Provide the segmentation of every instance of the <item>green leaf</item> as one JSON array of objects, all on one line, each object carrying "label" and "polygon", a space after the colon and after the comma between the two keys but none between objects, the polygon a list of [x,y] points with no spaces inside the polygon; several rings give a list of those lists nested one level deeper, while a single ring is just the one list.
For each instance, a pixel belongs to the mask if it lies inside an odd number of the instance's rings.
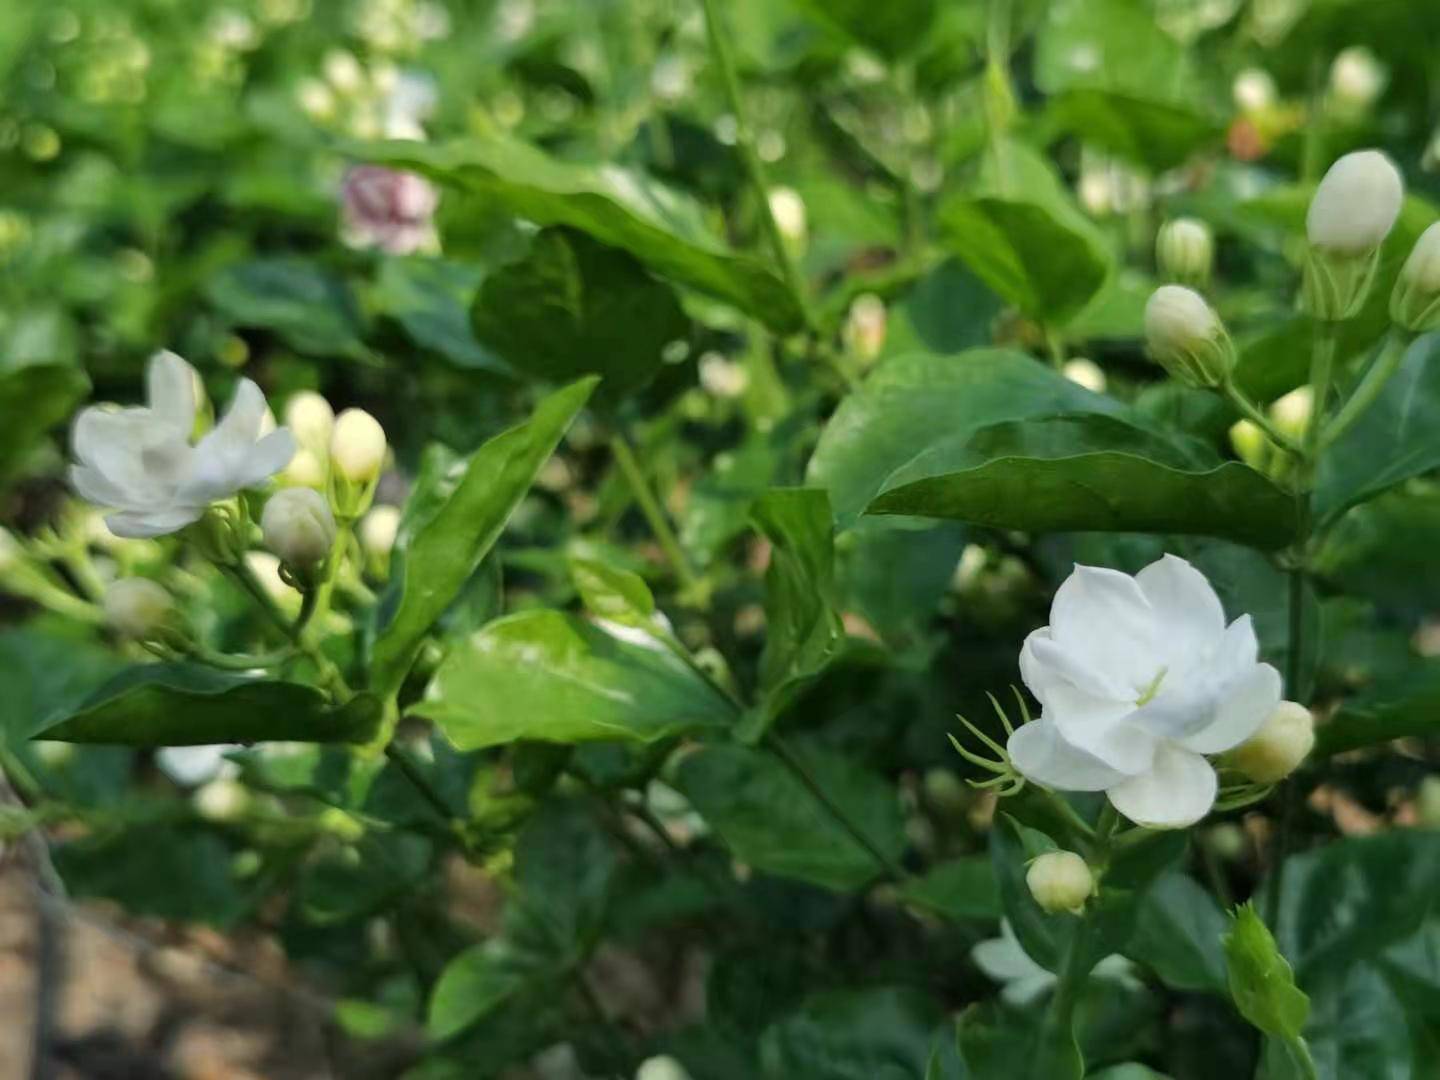
[{"label": "green leaf", "polygon": [[219,833],[191,825],[150,823],[136,827],[103,831],[58,845],[53,852],[54,864],[70,893],[76,897],[95,897],[117,901],[131,914],[166,919],[204,922],[223,927],[233,925],[247,914],[257,898],[237,881],[232,869],[234,854]]},{"label": "green leaf", "polygon": [[1273,937],[1250,903],[1237,908],[1232,917],[1230,930],[1224,939],[1228,982],[1232,998],[1239,1012],[1254,1026],[1271,1037],[1282,1040],[1299,1039],[1310,1012],[1309,998],[1296,986],[1291,967],[1279,950]]},{"label": "green leaf", "polygon": [[322,357],[365,357],[361,312],[345,282],[313,262],[299,258],[277,257],[255,260],[223,269],[208,282],[206,296],[225,318],[236,325],[271,330],[296,351]]},{"label": "green leaf", "polygon": [[1440,443],[1432,435],[1440,424],[1440,335],[1429,334],[1416,340],[1407,351],[1401,365],[1368,411],[1321,457],[1315,500],[1318,517],[1331,517],[1356,504],[1372,499],[1403,481],[1440,468]]},{"label": "green leaf", "polygon": [[1101,147],[1151,172],[1158,173],[1180,166],[1199,149],[1217,140],[1221,134],[1220,126],[1192,109],[1115,91],[1095,88],[1076,88],[1050,98],[1041,122],[1056,132],[1078,135],[1086,144]]},{"label": "green leaf", "polygon": [[563,966],[581,958],[598,937],[610,905],[620,863],[615,848],[600,821],[599,809],[589,801],[576,799],[548,801],[523,828],[515,850],[515,874],[522,902],[517,907],[518,927],[526,934],[539,934]]},{"label": "green leaf", "polygon": [[1410,736],[1431,737],[1440,730],[1440,663],[1427,661],[1415,664],[1400,675],[1383,679],[1343,702],[1339,711],[1326,723],[1318,727],[1313,757],[1321,758]]},{"label": "green leaf", "polygon": [[[739,860],[764,872],[802,880],[838,891],[855,890],[874,880],[882,872],[875,859],[818,804],[812,792],[771,753],[735,745],[711,745],[683,757],[676,772],[676,785]],[[846,812],[872,845],[892,859],[898,858],[905,846],[902,818],[895,792],[889,784],[850,759],[819,747],[801,743],[795,748],[821,789]]]},{"label": "green leaf", "polygon": [[896,648],[918,645],[926,637],[947,594],[969,532],[961,525],[899,516],[864,517],[837,541],[842,553],[837,570],[843,610],[858,612],[889,646]]},{"label": "green leaf", "polygon": [[580,232],[554,227],[538,234],[524,258],[492,272],[482,285],[471,313],[476,337],[525,375],[551,381],[572,379],[589,373],[603,376],[599,394],[616,403],[646,386],[659,368],[665,346],[688,336],[688,321],[671,287],[647,274],[645,267],[627,252],[601,244]]},{"label": "green leaf", "polygon": [[775,489],[759,497],[752,509],[752,519],[771,544],[770,563],[766,573],[767,638],[759,670],[767,724],[777,718],[830,663],[843,646],[844,632],[835,604],[832,517],[827,493],[816,489]]},{"label": "green leaf", "polygon": [[1168,986],[1179,990],[1227,992],[1226,964],[1221,942],[1230,923],[1213,898],[1193,879],[1181,873],[1163,875],[1148,891],[1138,906],[1135,932],[1126,950],[1126,956],[1153,969]]},{"label": "green leaf", "polygon": [[373,650],[371,686],[383,700],[395,694],[409,670],[426,634],[463,588],[499,536],[509,518],[595,387],[594,377],[578,381],[549,395],[536,407],[529,420],[487,441],[473,454],[447,471],[443,483],[417,488],[417,502],[407,508],[392,558],[391,585],[381,605],[383,621]]},{"label": "green leaf", "polygon": [[48,717],[31,736],[56,741],[144,746],[187,745],[259,741],[362,742],[374,736],[379,720],[379,702],[365,693],[334,709],[321,691],[310,685],[229,673],[190,663],[136,664],[117,674],[76,706]]},{"label": "green leaf", "polygon": [[458,367],[514,375],[511,368],[477,341],[471,327],[470,313],[483,273],[478,269],[459,263],[435,258],[412,256],[383,259],[371,297],[379,314],[395,320],[414,344],[438,354]]},{"label": "green leaf", "polygon": [[937,15],[938,0],[899,0],[881,5],[868,3],[864,0],[797,0],[799,6],[817,18],[839,30],[854,41],[891,60],[914,53],[927,37]]},{"label": "green leaf", "polygon": [[322,849],[319,857],[306,864],[296,892],[297,907],[306,922],[319,926],[334,926],[369,916],[398,904],[415,891],[432,867],[433,845],[427,838],[397,830],[389,832],[368,832],[352,846]]},{"label": "green leaf", "polygon": [[1257,471],[1237,462],[1193,465],[1176,445],[1110,416],[1086,415],[1004,423],[969,434],[968,438],[939,441],[891,476],[866,512],[949,518],[983,525],[1034,532],[1098,530],[1210,535],[1274,549],[1292,541],[1298,524],[1293,498]]},{"label": "green leaf", "polygon": [[998,919],[1002,912],[995,870],[990,858],[984,854],[956,858],[937,864],[921,877],[908,879],[899,887],[900,895],[905,901],[931,913],[953,921],[969,919]]},{"label": "green leaf", "polygon": [[10,339],[0,351],[0,415],[6,418],[0,429],[0,487],[9,481],[50,428],[65,421],[90,391],[90,382],[83,369],[71,359],[68,324],[57,323],[55,318],[18,319],[3,328]]},{"label": "green leaf", "polygon": [[[1346,1080],[1372,1077],[1387,1080],[1420,1080],[1432,1074],[1436,1058],[1424,1047],[1416,1052],[1405,1009],[1379,970],[1371,964],[1358,964],[1336,971],[1331,985],[1313,995],[1314,1005],[1305,1040],[1319,1076],[1327,1080]],[[1267,1044],[1265,1059],[1266,1077],[1305,1079],[1310,1075],[1299,1068],[1283,1046]]]},{"label": "green leaf", "polygon": [[1421,829],[1406,829],[1364,837],[1351,837],[1287,859],[1278,917],[1285,954],[1292,958],[1301,984],[1310,991],[1354,965],[1375,957],[1387,947],[1416,933],[1431,908],[1428,899],[1440,893],[1440,833]]},{"label": "green leaf", "polygon": [[568,563],[571,580],[580,594],[586,609],[598,618],[626,626],[648,628],[654,626],[656,609],[654,599],[648,586],[638,574],[594,560],[571,556]]},{"label": "green leaf", "polygon": [[1045,6],[1045,21],[1036,35],[1035,82],[1045,93],[1053,95],[1074,87],[1096,87],[1131,93],[1145,100],[1183,102],[1198,99],[1196,74],[1190,56],[1178,42],[1160,28],[1151,5],[1140,0],[1058,0]]},{"label": "green leaf", "polygon": [[436,672],[424,698],[412,711],[437,723],[455,745],[466,750],[530,739],[564,743],[624,739],[646,742],[689,732],[725,728],[735,722],[735,708],[687,664],[656,639],[646,637],[643,643],[619,639],[580,619],[554,611],[538,610],[502,617],[455,646]]},{"label": "green leaf", "polygon": [[0,746],[13,747],[26,741],[35,730],[52,716],[67,714],[88,697],[123,665],[114,654],[94,643],[46,635],[29,628],[8,630],[0,634],[0,684],[6,688],[0,699]]},{"label": "green leaf", "polygon": [[827,488],[841,526],[849,525],[885,487],[890,476],[937,445],[960,440],[984,427],[1005,421],[1065,413],[1091,412],[1118,415],[1125,411],[1119,401],[1089,392],[1023,353],[994,349],[977,349],[951,356],[912,352],[884,360],[841,404],[825,427],[808,467],[807,482]]},{"label": "green leaf", "polygon": [[441,144],[414,142],[371,143],[352,148],[354,156],[392,167],[412,170],[505,204],[515,214],[543,226],[563,224],[587,233],[601,243],[626,250],[657,273],[731,303],[778,331],[796,330],[802,322],[801,309],[782,281],[762,261],[733,252],[708,228],[700,208],[684,196],[639,173],[613,165],[592,165],[560,161],[529,145],[495,134]]},{"label": "green leaf", "polygon": [[939,1009],[924,992],[908,988],[875,988],[862,990],[835,990],[812,996],[798,1011],[774,1023],[761,1038],[760,1051],[763,1076],[771,1080],[925,1080],[936,1030],[943,1020]]},{"label": "green leaf", "polygon": [[504,937],[496,937],[467,949],[447,964],[436,983],[430,999],[426,1028],[431,1039],[444,1040],[462,1032],[534,982],[537,977],[534,957]]},{"label": "green leaf", "polygon": [[1102,289],[1114,262],[1101,233],[1079,210],[1047,161],[1018,143],[1004,142],[987,158],[977,194],[953,196],[941,206],[938,221],[950,248],[987,285],[1026,314],[1049,325],[1060,326],[1075,315]]}]

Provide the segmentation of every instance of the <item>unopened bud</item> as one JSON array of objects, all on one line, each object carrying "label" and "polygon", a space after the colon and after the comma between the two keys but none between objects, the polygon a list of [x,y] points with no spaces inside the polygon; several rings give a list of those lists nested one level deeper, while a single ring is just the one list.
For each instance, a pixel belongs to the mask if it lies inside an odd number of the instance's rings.
[{"label": "unopened bud", "polygon": [[1170,280],[1194,286],[1201,286],[1207,282],[1212,270],[1214,251],[1213,235],[1208,225],[1198,219],[1181,217],[1168,222],[1158,231],[1156,249],[1157,265]]},{"label": "unopened bud", "polygon": [[1384,89],[1386,78],[1385,69],[1370,50],[1362,46],[1351,46],[1337,54],[1330,69],[1329,90],[1331,103],[1345,118],[1357,118],[1371,107]]},{"label": "unopened bud", "polygon": [[656,1056],[643,1061],[636,1073],[635,1080],[690,1080],[690,1075],[676,1058],[665,1056]]},{"label": "unopened bud", "polygon": [[1304,270],[1303,297],[1306,309],[1320,321],[1339,321],[1353,317],[1360,310],[1372,285],[1378,267],[1380,246],[1394,225],[1403,201],[1403,182],[1393,163],[1380,151],[1368,150],[1348,154],[1336,161],[1323,178],[1310,204],[1306,221],[1309,249]]},{"label": "unopened bud", "polygon": [[1302,705],[1291,701],[1282,701],[1261,726],[1257,732],[1229,753],[1229,763],[1250,780],[1263,784],[1274,783],[1291,774],[1310,753],[1315,743],[1314,721],[1311,712]]},{"label": "unopened bud", "polygon": [[1391,299],[1390,310],[1391,318],[1397,325],[1417,333],[1428,332],[1440,328],[1440,222],[1427,228],[1417,241],[1398,275]]},{"label": "unopened bud", "polygon": [[330,441],[335,421],[335,415],[329,402],[319,393],[307,390],[294,394],[287,402],[284,412],[285,422],[300,445],[318,455],[326,452]]},{"label": "unopened bud", "polygon": [[206,820],[218,823],[234,822],[242,817],[250,805],[250,794],[242,784],[230,778],[219,778],[205,784],[193,793],[192,804],[197,814]]},{"label": "unopened bud", "polygon": [[1255,423],[1247,419],[1242,419],[1231,426],[1229,433],[1231,443],[1238,457],[1253,468],[1262,468],[1267,458],[1267,439],[1261,428]]},{"label": "unopened bud", "polygon": [[1302,439],[1307,431],[1313,414],[1313,389],[1307,385],[1298,388],[1275,400],[1269,408],[1271,418],[1276,428],[1283,434],[1297,440]]},{"label": "unopened bud", "polygon": [[1228,377],[1235,361],[1234,348],[1218,315],[1197,292],[1180,285],[1164,285],[1154,292],[1147,303],[1144,320],[1146,338],[1151,356],[1176,378],[1193,387],[1213,387],[1221,385]]},{"label": "unopened bud", "polygon": [[364,70],[354,54],[342,49],[334,49],[327,53],[323,60],[323,68],[325,76],[332,86],[343,94],[353,94],[361,88],[365,78]]},{"label": "unopened bud", "polygon": [[170,620],[175,610],[173,598],[163,586],[149,579],[136,577],[117,580],[107,588],[101,603],[109,625],[120,635],[137,640],[153,639]]},{"label": "unopened bud", "polygon": [[324,486],[326,479],[325,465],[315,453],[308,449],[301,447],[280,475],[280,481],[287,486],[295,486],[319,489]]},{"label": "unopened bud", "polygon": [[1232,85],[1232,98],[1237,107],[1244,113],[1253,114],[1262,112],[1274,105],[1277,95],[1274,79],[1264,70],[1252,68],[1239,72]]},{"label": "unopened bud", "polygon": [[884,301],[872,292],[857,296],[850,306],[843,332],[846,349],[864,364],[873,363],[879,356],[884,346],[887,329],[887,311]]},{"label": "unopened bud", "polygon": [[698,375],[701,386],[712,396],[723,399],[738,398],[744,394],[749,385],[749,373],[741,363],[730,360],[717,352],[708,352],[701,357],[698,363]]},{"label": "unopened bud", "polygon": [[1104,371],[1093,361],[1083,358],[1077,358],[1068,361],[1063,365],[1061,373],[1066,379],[1095,393],[1103,393],[1108,385]]},{"label": "unopened bud", "polygon": [[1026,882],[1032,896],[1043,910],[1052,914],[1064,911],[1078,914],[1095,891],[1095,882],[1092,872],[1083,858],[1076,853],[1062,850],[1043,854],[1032,861],[1026,875]]},{"label": "unopened bud", "polygon": [[379,560],[388,559],[396,540],[402,515],[398,508],[386,505],[374,507],[361,521],[358,532],[362,546],[367,555]]},{"label": "unopened bud", "polygon": [[369,413],[356,407],[344,411],[336,418],[330,442],[330,453],[335,470],[348,481],[358,484],[368,484],[377,478],[384,462],[387,446],[385,434],[380,424]]},{"label": "unopened bud", "polygon": [[262,514],[261,525],[266,547],[281,559],[282,563],[296,568],[311,567],[327,557],[336,538],[336,521],[325,498],[311,488],[293,487],[280,490],[269,499]]},{"label": "unopened bud", "polygon": [[1416,811],[1420,825],[1429,828],[1440,828],[1440,777],[1428,776],[1422,780],[1417,793],[1416,802]]},{"label": "unopened bud", "polygon": [[808,230],[806,207],[801,195],[791,187],[776,187],[771,189],[768,198],[770,212],[782,236],[788,245],[795,249],[803,249],[807,242]]}]

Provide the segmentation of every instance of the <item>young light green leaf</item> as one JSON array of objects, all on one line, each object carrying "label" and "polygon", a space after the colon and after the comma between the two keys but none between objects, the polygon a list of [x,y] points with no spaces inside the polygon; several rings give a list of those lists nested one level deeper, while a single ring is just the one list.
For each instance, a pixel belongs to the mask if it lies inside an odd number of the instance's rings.
[{"label": "young light green leaf", "polygon": [[442,144],[405,141],[364,144],[351,148],[355,157],[388,166],[412,170],[505,204],[515,213],[541,225],[566,225],[585,232],[602,243],[626,250],[657,273],[729,302],[779,331],[797,329],[803,320],[799,304],[776,274],[761,261],[732,251],[707,226],[700,208],[683,195],[639,173],[614,165],[595,166],[560,161],[527,144],[495,134]]},{"label": "young light green leaf", "polygon": [[332,708],[323,692],[308,684],[260,678],[187,663],[137,664],[118,674],[77,705],[45,720],[31,737],[67,742],[154,746],[270,741],[362,742],[373,736],[380,719],[380,703],[370,694],[359,695],[341,707]]},{"label": "young light green leaf", "polygon": [[383,619],[372,654],[371,687],[383,700],[398,691],[426,634],[460,591],[495,542],[512,513],[594,389],[597,381],[592,375],[547,396],[524,423],[489,440],[467,460],[448,471],[445,485],[419,489],[420,504],[408,508],[392,558],[391,585],[382,603]]},{"label": "young light green leaf", "polygon": [[647,627],[653,625],[656,608],[653,596],[645,582],[638,574],[596,560],[572,557],[568,564],[571,579],[580,594],[586,609],[598,618],[626,626]]},{"label": "young light green leaf", "polygon": [[1232,999],[1240,1013],[1253,1025],[1268,1035],[1281,1040],[1299,1039],[1310,1011],[1309,999],[1295,984],[1291,966],[1281,954],[1272,935],[1250,903],[1238,907],[1232,915],[1230,932],[1224,938],[1228,983]]},{"label": "young light green leaf", "polygon": [[436,722],[455,745],[466,750],[530,739],[562,743],[622,739],[645,742],[693,731],[725,728],[737,719],[730,702],[660,641],[635,630],[636,639],[621,639],[575,617],[541,609],[500,618],[455,646],[440,666],[414,713]]}]

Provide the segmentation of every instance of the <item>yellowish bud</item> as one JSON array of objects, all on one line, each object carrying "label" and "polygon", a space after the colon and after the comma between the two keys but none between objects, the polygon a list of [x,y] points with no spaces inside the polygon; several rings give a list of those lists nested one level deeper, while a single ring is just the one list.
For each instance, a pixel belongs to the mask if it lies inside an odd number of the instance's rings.
[{"label": "yellowish bud", "polygon": [[144,578],[123,578],[112,583],[107,589],[102,600],[102,606],[108,623],[116,632],[126,637],[141,640],[153,639],[172,618],[175,608],[173,599],[168,591],[157,582]]},{"label": "yellowish bud", "polygon": [[1056,851],[1043,854],[1031,862],[1026,875],[1026,882],[1032,896],[1043,910],[1052,914],[1064,911],[1078,914],[1095,891],[1094,876],[1084,859],[1078,854],[1068,851]]},{"label": "yellowish bud", "polygon": [[1314,721],[1311,712],[1299,703],[1283,700],[1256,733],[1229,754],[1229,764],[1254,782],[1267,784],[1279,781],[1294,771],[1309,754],[1315,743]]}]

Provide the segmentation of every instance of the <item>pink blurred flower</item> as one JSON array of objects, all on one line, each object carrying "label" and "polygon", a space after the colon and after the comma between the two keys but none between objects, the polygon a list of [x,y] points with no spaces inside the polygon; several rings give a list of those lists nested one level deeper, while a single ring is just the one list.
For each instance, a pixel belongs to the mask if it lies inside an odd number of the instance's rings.
[{"label": "pink blurred flower", "polygon": [[437,245],[433,216],[439,201],[438,190],[421,176],[374,165],[358,165],[347,173],[342,186],[342,233],[344,241],[352,247],[363,248],[377,247],[390,254],[403,255],[423,250],[433,250]]}]

